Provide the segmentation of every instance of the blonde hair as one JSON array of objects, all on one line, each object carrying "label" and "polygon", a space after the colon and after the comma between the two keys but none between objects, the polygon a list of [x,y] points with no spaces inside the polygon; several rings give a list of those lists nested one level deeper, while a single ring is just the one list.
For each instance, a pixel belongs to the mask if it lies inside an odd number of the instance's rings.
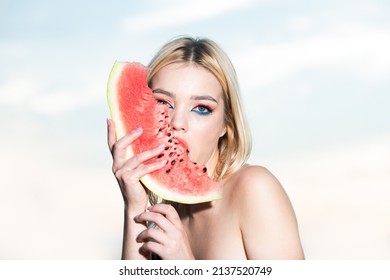
[{"label": "blonde hair", "polygon": [[214,42],[210,39],[204,38],[178,37],[164,45],[151,61],[149,65],[148,78],[148,83],[151,86],[154,75],[161,69],[170,64],[180,62],[190,62],[198,64],[208,70],[217,78],[223,89],[223,96],[225,111],[224,117],[226,128],[226,132],[224,136],[220,137],[218,144],[218,151],[219,155],[217,165],[213,175],[214,179],[218,180],[222,179],[236,171],[244,165],[249,156],[251,149],[251,138],[247,122],[243,110],[236,73],[230,60],[223,50]]}]

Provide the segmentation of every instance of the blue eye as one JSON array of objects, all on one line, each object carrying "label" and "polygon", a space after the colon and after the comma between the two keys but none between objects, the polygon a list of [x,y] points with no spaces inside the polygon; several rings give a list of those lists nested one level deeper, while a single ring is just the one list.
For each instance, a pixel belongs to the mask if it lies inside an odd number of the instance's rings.
[{"label": "blue eye", "polygon": [[192,109],[192,111],[196,112],[197,113],[200,115],[207,115],[211,113],[212,111],[211,109],[205,106],[201,105],[199,105]]},{"label": "blue eye", "polygon": [[169,110],[170,109],[173,109],[173,106],[169,103],[163,100],[157,100],[158,102],[159,103],[167,106]]}]

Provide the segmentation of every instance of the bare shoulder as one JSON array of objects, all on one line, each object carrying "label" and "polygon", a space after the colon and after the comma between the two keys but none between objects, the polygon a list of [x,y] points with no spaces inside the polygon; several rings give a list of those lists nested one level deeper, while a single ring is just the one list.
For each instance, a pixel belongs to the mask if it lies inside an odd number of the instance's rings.
[{"label": "bare shoulder", "polygon": [[246,200],[247,199],[253,198],[257,200],[267,199],[271,194],[279,196],[279,195],[284,196],[285,194],[284,190],[278,179],[266,168],[261,166],[247,165],[244,166],[230,177],[227,183],[230,187],[230,191],[235,193],[235,197]]},{"label": "bare shoulder", "polygon": [[230,202],[237,212],[239,216],[239,225],[247,252],[248,258],[257,259],[298,259],[303,258],[303,253],[300,241],[296,217],[292,205],[288,196],[280,182],[267,168],[259,166],[245,166],[230,177],[226,184],[226,191],[229,198]]},{"label": "bare shoulder", "polygon": [[275,215],[275,213],[282,213],[294,217],[291,203],[287,194],[279,181],[267,168],[260,166],[254,166],[246,165],[230,177],[227,183],[226,193],[229,197],[231,202],[242,215],[244,221],[247,217],[251,218],[252,213],[256,212],[256,215]]}]

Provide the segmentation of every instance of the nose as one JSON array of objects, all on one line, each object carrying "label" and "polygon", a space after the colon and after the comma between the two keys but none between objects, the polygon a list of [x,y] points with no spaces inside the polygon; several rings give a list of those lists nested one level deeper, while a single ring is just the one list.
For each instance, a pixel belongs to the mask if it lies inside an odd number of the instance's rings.
[{"label": "nose", "polygon": [[184,108],[174,108],[176,109],[172,110],[171,115],[170,124],[173,129],[178,132],[186,132],[188,129],[188,123],[186,113]]}]

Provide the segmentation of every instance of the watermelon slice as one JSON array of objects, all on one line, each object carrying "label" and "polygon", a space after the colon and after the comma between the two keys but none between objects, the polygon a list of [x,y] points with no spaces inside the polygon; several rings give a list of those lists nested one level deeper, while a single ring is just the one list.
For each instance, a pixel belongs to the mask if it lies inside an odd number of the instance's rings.
[{"label": "watermelon slice", "polygon": [[157,102],[147,84],[147,76],[146,67],[139,63],[133,62],[120,62],[116,61],[112,69],[108,81],[107,96],[112,118],[116,125],[116,131],[118,139],[137,128],[142,126],[143,132],[140,137],[131,144],[127,151],[127,158],[141,152],[155,148],[162,143],[166,144],[164,152],[155,158],[148,160],[145,164],[166,159],[168,162],[164,168],[145,175],[140,180],[150,191],[166,200],[188,204],[193,204],[220,199],[218,188],[218,183],[214,181],[208,176],[206,167],[192,162],[189,158],[189,150],[185,143],[174,137],[174,133],[167,119],[169,112],[167,106]]}]

